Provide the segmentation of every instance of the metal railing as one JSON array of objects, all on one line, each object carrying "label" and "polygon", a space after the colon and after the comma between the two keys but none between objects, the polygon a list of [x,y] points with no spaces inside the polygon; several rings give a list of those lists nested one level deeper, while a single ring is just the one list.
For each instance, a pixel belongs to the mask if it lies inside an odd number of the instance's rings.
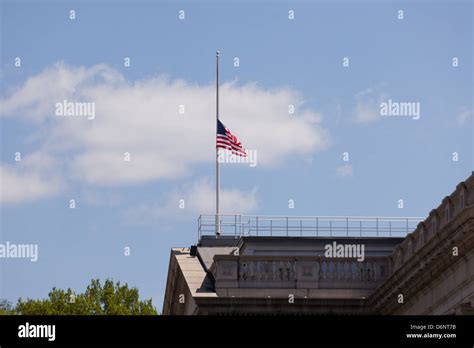
[{"label": "metal railing", "polygon": [[[419,222],[423,221],[425,218],[415,217],[375,217],[353,216],[283,216],[231,215],[219,214],[220,221],[221,235],[248,236],[348,236],[381,237],[387,236],[402,237],[415,230]],[[198,238],[200,239],[202,235],[214,235],[216,230],[216,215],[212,214],[201,214],[198,219]]]}]

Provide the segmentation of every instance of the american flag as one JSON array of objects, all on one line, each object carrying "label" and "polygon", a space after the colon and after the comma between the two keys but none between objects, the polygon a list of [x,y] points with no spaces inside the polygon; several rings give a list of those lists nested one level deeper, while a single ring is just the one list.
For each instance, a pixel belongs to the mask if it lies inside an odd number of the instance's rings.
[{"label": "american flag", "polygon": [[243,146],[236,136],[232,134],[230,130],[223,125],[218,119],[217,121],[217,130],[216,147],[225,149],[229,150],[234,154],[239,156],[246,157],[247,155],[246,149]]}]

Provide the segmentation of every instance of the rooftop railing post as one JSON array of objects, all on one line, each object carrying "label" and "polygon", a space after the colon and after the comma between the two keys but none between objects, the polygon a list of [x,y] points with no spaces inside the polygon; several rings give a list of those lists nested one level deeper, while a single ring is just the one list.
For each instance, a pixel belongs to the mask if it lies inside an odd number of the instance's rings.
[{"label": "rooftop railing post", "polygon": [[319,232],[319,219],[320,218],[316,217],[316,236],[320,235],[318,234]]},{"label": "rooftop railing post", "polygon": [[360,225],[360,236],[362,236],[362,220],[359,221]]},{"label": "rooftop railing post", "polygon": [[286,233],[287,237],[289,234],[289,230],[288,217],[286,217]]},{"label": "rooftop railing post", "polygon": [[198,240],[200,240],[201,234],[201,214],[198,218]]},{"label": "rooftop railing post", "polygon": [[376,234],[378,238],[379,235],[379,221],[377,217],[376,219]]},{"label": "rooftop railing post", "polygon": [[256,234],[258,237],[258,221],[259,219],[257,215],[256,220]]},{"label": "rooftop railing post", "polygon": [[300,219],[300,236],[302,236],[302,219]]},{"label": "rooftop railing post", "polygon": [[349,232],[348,219],[346,216],[346,235],[349,236],[349,233],[347,232]]},{"label": "rooftop railing post", "polygon": [[390,221],[389,224],[389,236],[392,236],[392,221]]},{"label": "rooftop railing post", "polygon": [[329,220],[330,224],[330,236],[332,236],[332,220]]},{"label": "rooftop railing post", "polygon": [[408,235],[409,231],[408,219],[408,217],[406,220],[406,232]]},{"label": "rooftop railing post", "polygon": [[270,218],[270,236],[272,236],[272,221]]},{"label": "rooftop railing post", "polygon": [[242,226],[243,228],[242,223],[242,215],[239,215],[239,233],[241,237],[242,235],[242,231],[243,233]]},{"label": "rooftop railing post", "polygon": [[237,236],[237,215],[234,215],[234,236]]}]

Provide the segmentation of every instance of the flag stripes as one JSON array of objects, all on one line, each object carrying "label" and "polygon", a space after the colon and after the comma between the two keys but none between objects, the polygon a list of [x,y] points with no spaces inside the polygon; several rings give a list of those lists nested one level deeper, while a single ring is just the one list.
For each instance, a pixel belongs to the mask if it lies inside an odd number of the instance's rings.
[{"label": "flag stripes", "polygon": [[218,119],[217,122],[217,128],[216,147],[229,150],[234,154],[239,156],[246,157],[247,155],[246,149],[243,146],[236,136],[232,134],[230,130],[223,125]]}]

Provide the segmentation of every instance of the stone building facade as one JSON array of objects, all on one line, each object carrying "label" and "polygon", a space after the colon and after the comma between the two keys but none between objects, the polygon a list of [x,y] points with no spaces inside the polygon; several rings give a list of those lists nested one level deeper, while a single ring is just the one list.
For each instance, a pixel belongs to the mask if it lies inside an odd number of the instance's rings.
[{"label": "stone building facade", "polygon": [[[189,315],[266,313],[323,314],[333,313],[348,314],[474,314],[474,174],[465,181],[460,183],[452,194],[444,198],[441,204],[404,237],[396,236],[335,236],[257,236],[247,235],[221,236],[203,235],[196,246],[189,248],[173,248],[171,252],[163,311],[164,315]],[[364,245],[364,260],[347,255],[327,257],[327,246],[334,244],[346,246]]]}]

